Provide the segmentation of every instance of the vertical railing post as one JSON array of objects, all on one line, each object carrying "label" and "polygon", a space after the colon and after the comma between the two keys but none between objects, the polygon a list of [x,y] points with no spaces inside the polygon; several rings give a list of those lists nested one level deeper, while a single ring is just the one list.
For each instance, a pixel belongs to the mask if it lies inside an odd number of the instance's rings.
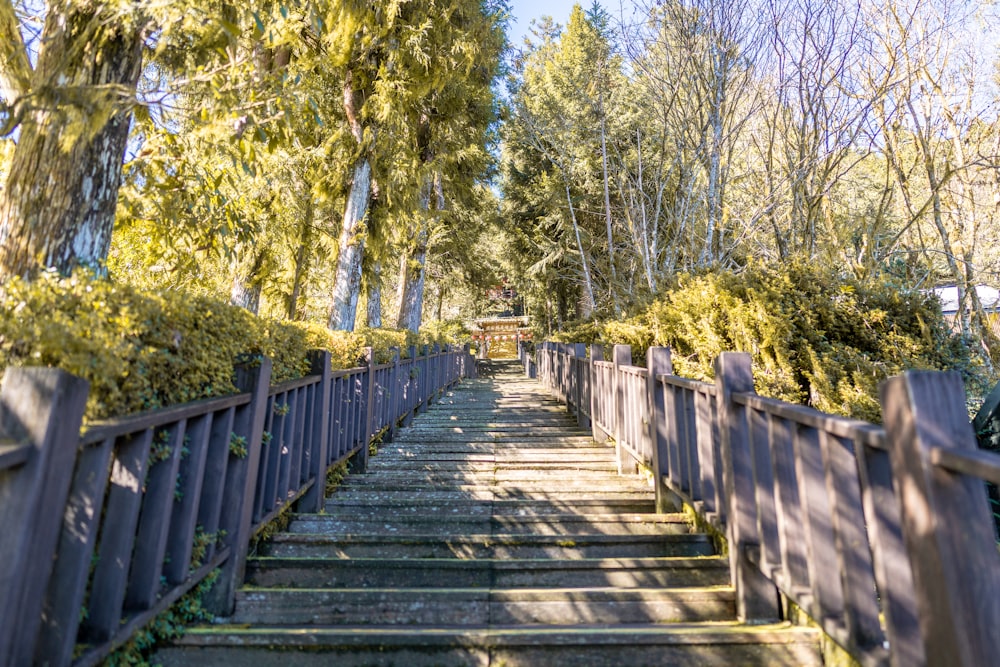
[{"label": "vertical railing post", "polygon": [[464,378],[475,379],[477,378],[475,359],[471,353],[471,345],[467,343],[464,347],[464,354],[462,358],[462,374]]},{"label": "vertical railing post", "polygon": [[313,398],[314,403],[312,409],[313,423],[307,426],[311,443],[310,464],[310,475],[314,480],[312,487],[303,495],[298,504],[298,511],[309,513],[318,512],[322,509],[325,498],[327,463],[329,459],[329,435],[331,415],[331,355],[329,351],[318,350],[310,352],[311,374],[321,376]]},{"label": "vertical railing post", "polygon": [[389,394],[387,398],[388,410],[389,417],[388,420],[389,424],[385,439],[386,442],[391,442],[394,438],[401,410],[400,359],[400,350],[397,346],[390,349],[392,357],[392,365],[389,371],[389,379],[387,383],[387,390]]},{"label": "vertical railing post", "polygon": [[227,469],[222,513],[219,529],[225,533],[224,542],[230,549],[230,555],[220,569],[220,573],[212,589],[206,597],[206,608],[217,615],[228,616],[233,612],[236,591],[243,582],[251,535],[253,514],[272,366],[271,358],[261,357],[258,361],[240,365],[235,370],[237,390],[251,393],[250,403],[239,410],[234,425],[234,436],[245,439],[247,454],[243,459],[231,454]]},{"label": "vertical railing post", "polygon": [[614,373],[613,380],[613,406],[614,422],[613,427],[619,474],[635,474],[638,470],[637,463],[631,455],[623,445],[626,407],[625,394],[625,383],[620,369],[625,366],[632,366],[631,345],[614,345],[613,352]]},{"label": "vertical railing post", "polygon": [[754,482],[746,410],[732,401],[733,393],[751,393],[754,389],[750,356],[744,353],[724,352],[715,360],[715,375],[717,390],[719,427],[726,507],[726,523],[732,581],[736,591],[738,617],[744,621],[759,621],[777,619],[779,615],[777,589],[751,561],[749,551],[759,546],[756,530],[756,511]]},{"label": "vertical railing post", "polygon": [[596,367],[595,362],[604,361],[603,346],[592,344],[590,348],[590,361],[588,367],[590,375],[590,401],[592,438],[597,442],[602,443],[607,441],[610,434],[603,430],[599,424],[601,416],[601,403],[604,399],[599,390],[601,384],[598,380],[599,375],[602,371]]},{"label": "vertical railing post", "polygon": [[417,383],[415,378],[418,372],[417,357],[417,346],[411,345],[408,349],[409,360],[410,360],[408,371],[404,374],[403,381],[403,385],[405,388],[405,398],[402,425],[407,426],[411,423],[417,406],[416,391]]},{"label": "vertical railing post", "polygon": [[995,664],[1000,650],[1000,569],[993,531],[993,523],[983,482],[973,477],[951,472],[935,464],[935,457],[948,450],[974,452],[978,449],[966,410],[963,383],[958,373],[923,372],[908,372],[885,382],[880,391],[891,463],[895,478],[895,491],[901,510],[901,526],[913,576],[919,623],[928,665],[954,665],[962,667]]},{"label": "vertical railing post", "polygon": [[583,343],[578,343],[574,345],[574,355],[577,360],[572,363],[573,377],[573,381],[575,386],[575,395],[574,400],[577,410],[577,424],[583,428],[591,428],[590,419],[586,414],[590,407],[589,405],[584,409],[583,402],[585,397],[584,384],[584,374],[590,369],[586,362],[587,346]]},{"label": "vertical railing post", "polygon": [[0,665],[31,665],[41,621],[41,613],[76,460],[80,428],[89,389],[89,383],[60,370],[37,368],[10,368],[5,373],[0,391],[0,452],[20,461],[0,464],[4,468],[0,479]]},{"label": "vertical railing post", "polygon": [[662,513],[678,511],[674,498],[664,482],[664,478],[667,473],[669,460],[668,445],[670,428],[676,431],[678,424],[667,422],[666,402],[666,393],[664,385],[659,381],[658,376],[672,374],[671,350],[667,347],[652,347],[647,350],[647,394],[649,422],[648,427],[651,446],[653,475],[657,511]]},{"label": "vertical railing post", "polygon": [[428,394],[428,404],[433,403],[437,398],[442,386],[442,381],[443,372],[441,360],[441,351],[440,344],[435,343],[433,347],[433,355],[430,361],[430,384]]},{"label": "vertical railing post", "polygon": [[351,474],[364,474],[367,470],[370,452],[369,446],[373,436],[373,415],[372,405],[374,394],[374,355],[373,348],[367,347],[362,350],[367,368],[366,381],[360,388],[364,402],[364,412],[360,415],[362,436],[359,449],[349,462]]}]

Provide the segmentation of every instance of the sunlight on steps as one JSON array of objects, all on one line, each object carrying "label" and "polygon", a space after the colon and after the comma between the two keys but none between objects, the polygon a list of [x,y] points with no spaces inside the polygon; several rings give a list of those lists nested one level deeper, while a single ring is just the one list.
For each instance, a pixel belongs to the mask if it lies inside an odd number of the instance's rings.
[{"label": "sunlight on steps", "polygon": [[714,665],[821,665],[816,632],[784,624],[745,626],[737,623],[727,561],[714,554],[711,539],[694,531],[681,514],[654,514],[653,491],[641,476],[618,476],[614,448],[596,444],[535,382],[518,377],[519,366],[494,363],[497,372],[490,378],[463,382],[404,429],[373,458],[367,474],[350,476],[326,502],[324,514],[299,515],[248,561],[246,586],[239,592],[233,617],[196,629],[155,657],[165,667],[188,665],[396,665],[403,666]]}]

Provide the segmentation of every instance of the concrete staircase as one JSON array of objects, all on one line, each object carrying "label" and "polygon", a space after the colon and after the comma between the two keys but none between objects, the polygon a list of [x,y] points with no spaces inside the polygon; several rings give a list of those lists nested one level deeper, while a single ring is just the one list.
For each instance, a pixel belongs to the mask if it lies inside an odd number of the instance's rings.
[{"label": "concrete staircase", "polygon": [[351,476],[327,502],[325,515],[300,515],[248,563],[247,585],[238,595],[235,615],[216,625],[196,628],[154,658],[166,667],[186,665],[316,665],[477,666],[821,665],[816,633],[789,625],[745,626],[737,623],[726,561],[714,554],[710,539],[693,531],[681,515],[654,515],[652,493],[644,478],[616,476],[613,448],[595,444],[536,383],[520,379],[515,365],[500,366],[496,377],[464,382],[400,433],[373,458],[368,474]]}]

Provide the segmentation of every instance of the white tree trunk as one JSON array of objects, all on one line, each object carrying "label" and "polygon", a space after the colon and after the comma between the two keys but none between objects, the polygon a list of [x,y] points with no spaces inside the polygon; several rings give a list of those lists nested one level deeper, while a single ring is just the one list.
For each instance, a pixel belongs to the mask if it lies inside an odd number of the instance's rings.
[{"label": "white tree trunk", "polygon": [[354,331],[356,314],[360,291],[364,245],[365,219],[370,201],[371,191],[371,165],[368,157],[361,157],[355,166],[346,204],[341,232],[339,239],[339,249],[328,323],[329,328],[335,330]]},{"label": "white tree trunk", "polygon": [[[103,270],[114,222],[124,154],[131,117],[128,104],[136,88],[142,60],[141,30],[110,26],[100,32],[101,43],[82,48],[80,33],[97,18],[87,2],[51,7],[44,26],[35,81],[25,95],[32,95],[37,108],[24,118],[5,187],[0,188],[0,282],[11,276],[26,276],[51,267],[64,274],[81,265]],[[84,130],[93,115],[92,105],[109,112],[106,123],[92,132]],[[118,96],[108,95],[101,89],[116,89]]]},{"label": "white tree trunk", "polygon": [[444,205],[440,179],[436,174],[431,181],[425,184],[420,199],[420,208],[423,213],[413,246],[409,253],[405,253],[401,259],[399,293],[399,313],[397,323],[398,328],[418,332],[422,321],[422,312],[426,279],[425,269],[428,246],[431,210],[432,192],[437,195],[437,210],[443,209]]},{"label": "white tree trunk", "polygon": [[372,275],[367,283],[366,296],[367,302],[366,306],[367,320],[367,326],[371,328],[380,328],[383,326],[381,301],[382,297],[381,284],[381,262],[374,262],[372,269]]}]

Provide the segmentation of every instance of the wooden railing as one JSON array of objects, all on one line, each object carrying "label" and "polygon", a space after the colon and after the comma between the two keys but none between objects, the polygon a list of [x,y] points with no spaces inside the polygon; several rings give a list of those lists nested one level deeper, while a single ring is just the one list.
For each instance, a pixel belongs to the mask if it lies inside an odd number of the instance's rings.
[{"label": "wooden railing", "polygon": [[572,345],[545,343],[537,351],[538,378],[603,440],[613,436],[623,469],[644,466],[653,472],[658,508],[666,512],[687,504],[726,537],[739,617],[750,622],[788,617],[796,607],[805,611],[831,638],[863,665],[959,665],[969,667],[995,664],[1000,650],[1000,562],[984,482],[1000,483],[1000,456],[979,451],[966,413],[963,386],[957,373],[909,372],[883,383],[881,397],[885,428],[755,395],[749,354],[724,353],[716,360],[714,385],[673,376],[669,348],[650,348],[646,368],[633,367],[628,346],[615,346],[612,362],[605,362],[600,346]]},{"label": "wooden railing", "polygon": [[92,425],[80,436],[80,426],[89,388],[86,382],[56,369],[9,368],[0,389],[0,632],[0,665],[94,665],[208,576],[216,578],[204,601],[213,613],[224,616],[232,612],[235,592],[242,582],[251,538],[257,530],[294,505],[296,511],[313,512],[322,509],[327,471],[346,461],[357,471],[364,471],[373,435],[384,432],[386,438],[447,387],[474,373],[474,362],[467,350],[434,348],[419,355],[414,347],[406,360],[394,351],[392,363],[375,365],[369,348],[366,366],[331,372],[329,352],[313,353],[313,375],[270,387],[271,361],[265,357],[236,368],[238,394],[120,418]]}]

